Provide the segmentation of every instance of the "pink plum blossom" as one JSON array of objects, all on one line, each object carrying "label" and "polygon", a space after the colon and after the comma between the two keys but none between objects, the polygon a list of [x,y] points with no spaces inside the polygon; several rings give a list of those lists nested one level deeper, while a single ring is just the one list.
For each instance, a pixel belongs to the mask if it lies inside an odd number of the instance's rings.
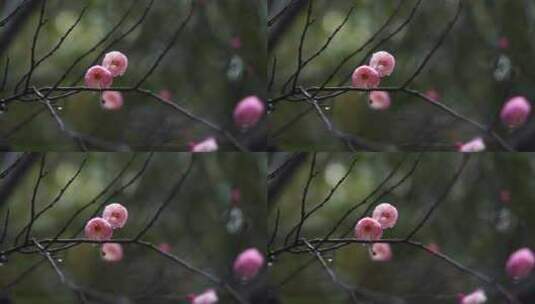
[{"label": "pink plum blossom", "polygon": [[386,76],[390,76],[394,70],[396,63],[395,57],[389,53],[385,51],[380,51],[373,54],[370,62],[370,66],[376,70],[381,78]]},{"label": "pink plum blossom", "polygon": [[385,91],[371,91],[369,95],[369,105],[371,109],[376,110],[386,110],[390,107],[391,103],[391,99],[389,93]]},{"label": "pink plum blossom", "polygon": [[481,304],[486,302],[487,300],[486,294],[485,294],[484,290],[480,289],[478,289],[467,295],[461,295],[460,299],[459,304]]},{"label": "pink plum blossom", "polygon": [[260,120],[264,114],[265,110],[265,106],[263,102],[256,96],[248,96],[239,102],[236,106],[234,110],[233,116],[236,126],[243,129],[252,127],[256,125]]},{"label": "pink plum blossom", "polygon": [[501,120],[504,125],[510,128],[515,128],[524,125],[528,119],[531,111],[531,104],[525,97],[517,96],[510,99],[506,102],[502,108],[500,115]]},{"label": "pink plum blossom", "polygon": [[103,260],[107,262],[117,262],[122,260],[123,256],[123,248],[121,244],[117,243],[106,243],[101,246],[101,255]]},{"label": "pink plum blossom", "polygon": [[528,248],[521,248],[510,255],[507,261],[506,266],[506,271],[510,277],[517,280],[525,278],[530,275],[535,265],[535,257],[533,252]]},{"label": "pink plum blossom", "polygon": [[103,60],[103,66],[108,69],[113,77],[123,76],[126,71],[128,66],[128,58],[122,53],[118,51],[113,51],[106,54]]},{"label": "pink plum blossom", "polygon": [[114,91],[106,91],[102,93],[102,100],[101,105],[103,109],[112,111],[121,109],[123,105],[123,97],[121,93],[122,92]]},{"label": "pink plum blossom", "polygon": [[113,77],[109,70],[99,65],[95,65],[88,69],[84,77],[86,86],[92,88],[97,88],[102,89],[107,88],[111,86],[113,82]]},{"label": "pink plum blossom", "polygon": [[103,218],[108,221],[112,228],[115,229],[124,227],[125,223],[127,222],[128,216],[128,212],[126,208],[122,205],[118,203],[113,203],[108,205],[104,209],[103,214]]},{"label": "pink plum blossom", "polygon": [[243,280],[249,280],[255,277],[263,266],[265,260],[263,255],[255,248],[249,248],[241,253],[234,261],[233,269],[236,276]]},{"label": "pink plum blossom", "polygon": [[84,231],[85,231],[85,235],[88,239],[95,240],[107,240],[111,239],[113,232],[112,226],[104,219],[99,217],[95,217],[87,222]]},{"label": "pink plum blossom", "polygon": [[216,291],[213,289],[209,289],[198,295],[193,295],[191,298],[191,304],[214,304],[218,302],[218,297]]},{"label": "pink plum blossom", "polygon": [[468,142],[461,144],[460,143],[459,149],[458,147],[459,152],[471,153],[472,152],[480,152],[485,150],[486,146],[482,138],[481,137],[477,137],[472,140]]},{"label": "pink plum blossom", "polygon": [[365,65],[359,67],[353,72],[352,77],[352,83],[353,87],[357,88],[368,89],[375,88],[379,85],[380,81],[379,73],[372,67]]},{"label": "pink plum blossom", "polygon": [[371,248],[370,252],[370,256],[373,261],[383,262],[392,260],[392,252],[390,244],[386,243],[374,243]]},{"label": "pink plum blossom", "polygon": [[398,217],[398,212],[396,208],[392,205],[388,203],[383,203],[376,206],[371,216],[380,223],[383,229],[393,228],[397,221]]},{"label": "pink plum blossom", "polygon": [[377,240],[381,238],[383,231],[381,225],[378,221],[374,219],[369,217],[365,217],[358,221],[354,229],[354,235],[356,239],[363,240]]},{"label": "pink plum blossom", "polygon": [[218,145],[216,140],[214,137],[210,137],[200,142],[192,144],[191,151],[192,152],[213,152],[218,150]]}]

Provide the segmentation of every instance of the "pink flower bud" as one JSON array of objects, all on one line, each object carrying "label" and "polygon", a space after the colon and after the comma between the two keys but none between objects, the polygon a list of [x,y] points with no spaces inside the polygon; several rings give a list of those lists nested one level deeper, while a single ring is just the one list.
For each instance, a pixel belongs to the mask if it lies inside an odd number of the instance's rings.
[{"label": "pink flower bud", "polygon": [[429,89],[429,90],[425,92],[425,96],[434,101],[439,101],[441,97],[440,98],[440,94],[437,90],[433,89]]},{"label": "pink flower bud", "polygon": [[231,47],[234,49],[240,49],[242,45],[242,42],[239,36],[234,36],[236,37],[231,38],[230,43]]},{"label": "pink flower bud", "polygon": [[117,262],[122,260],[123,256],[123,249],[121,244],[117,243],[106,243],[101,246],[101,255],[103,260],[107,262]]},{"label": "pink flower bud", "polygon": [[163,252],[166,253],[170,253],[172,249],[171,245],[168,243],[162,243],[158,245],[158,249]]},{"label": "pink flower bud", "polygon": [[198,295],[194,295],[191,299],[191,304],[214,304],[218,302],[218,297],[215,290],[211,289],[209,289],[204,292]]},{"label": "pink flower bud", "polygon": [[255,248],[249,248],[241,253],[234,261],[233,269],[236,276],[243,280],[249,280],[255,277],[263,266],[264,264],[264,256]]},{"label": "pink flower bud", "polygon": [[369,105],[371,109],[376,110],[387,110],[390,106],[391,105],[391,101],[389,93],[384,91],[371,91],[369,95]]},{"label": "pink flower bud", "polygon": [[159,94],[158,94],[160,98],[162,98],[164,101],[171,102],[172,96],[172,92],[166,89],[162,89],[164,90],[160,90]]},{"label": "pink flower bud", "polygon": [[511,201],[511,192],[509,190],[503,189],[504,190],[500,190],[499,197],[501,202],[504,203],[510,203]]},{"label": "pink flower bud", "polygon": [[487,300],[486,294],[485,294],[484,290],[480,289],[478,289],[473,292],[467,295],[461,296],[460,299],[459,303],[462,304],[481,304],[486,302]]},{"label": "pink flower bud", "polygon": [[482,138],[478,137],[466,143],[460,145],[458,149],[460,153],[461,152],[469,153],[474,152],[480,152],[485,150],[486,148],[485,144]]},{"label": "pink flower bud", "polygon": [[240,128],[249,128],[255,126],[263,116],[265,111],[265,107],[263,102],[259,98],[255,96],[249,96],[240,101],[235,108],[233,115],[235,124]]},{"label": "pink flower bud", "polygon": [[121,109],[123,105],[123,97],[121,93],[117,91],[106,91],[101,94],[103,95],[102,96],[101,105],[103,109],[112,111]]},{"label": "pink flower bud", "polygon": [[233,205],[237,205],[240,202],[241,198],[241,192],[239,188],[233,188],[231,191],[230,196],[231,202]]},{"label": "pink flower bud", "polygon": [[383,229],[393,228],[397,221],[398,217],[398,212],[396,208],[392,205],[387,203],[384,203],[377,205],[372,214],[373,219],[377,220],[381,225]]},{"label": "pink flower bud", "polygon": [[526,98],[521,96],[517,96],[510,99],[506,102],[502,108],[500,115],[503,124],[510,128],[515,128],[521,126],[525,124],[529,116],[531,111],[531,107],[530,103]]},{"label": "pink flower bud", "polygon": [[118,203],[114,203],[107,205],[104,209],[103,214],[103,218],[108,221],[112,228],[115,229],[124,227],[125,224],[128,218],[128,212],[126,208],[122,205]]},{"label": "pink flower bud", "polygon": [[498,39],[498,47],[501,49],[505,49],[509,48],[509,44],[510,45],[508,37],[504,36],[503,36]]},{"label": "pink flower bud", "polygon": [[391,246],[387,243],[374,243],[371,248],[370,252],[370,256],[373,261],[377,261],[382,262],[389,261],[392,259],[392,255]]},{"label": "pink flower bud", "polygon": [[506,271],[510,277],[516,280],[526,278],[532,271],[535,265],[535,257],[533,252],[528,248],[521,248],[510,255],[506,264]]},{"label": "pink flower bud", "polygon": [[103,66],[108,69],[113,77],[122,76],[127,69],[128,65],[128,58],[122,53],[118,51],[113,51],[106,54],[103,60]]},{"label": "pink flower bud", "polygon": [[110,87],[112,85],[113,79],[112,75],[109,70],[99,65],[95,65],[87,70],[85,77],[85,83],[87,87],[92,88],[97,88],[101,89]]},{"label": "pink flower bud", "polygon": [[352,83],[353,87],[366,89],[375,88],[380,84],[380,78],[378,72],[374,69],[369,66],[364,65],[359,67],[353,72],[352,79]]},{"label": "pink flower bud", "polygon": [[213,152],[218,150],[218,145],[216,139],[212,137],[210,137],[198,143],[193,144],[191,148],[191,152]]},{"label": "pink flower bud", "polygon": [[85,235],[88,239],[95,240],[107,240],[111,239],[113,232],[111,225],[104,219],[99,217],[95,217],[88,221],[85,227],[84,232],[85,230]]},{"label": "pink flower bud", "polygon": [[363,240],[377,240],[381,238],[383,231],[381,225],[378,221],[374,219],[369,217],[365,217],[360,220],[356,225],[354,229],[354,234],[356,239]]},{"label": "pink flower bud", "polygon": [[429,243],[426,247],[427,249],[433,253],[438,254],[436,253],[440,253],[440,248],[438,244],[433,242]]},{"label": "pink flower bud", "polygon": [[390,76],[394,70],[396,63],[395,57],[389,53],[385,51],[380,51],[373,54],[370,62],[370,66],[376,70],[381,78],[386,76]]}]

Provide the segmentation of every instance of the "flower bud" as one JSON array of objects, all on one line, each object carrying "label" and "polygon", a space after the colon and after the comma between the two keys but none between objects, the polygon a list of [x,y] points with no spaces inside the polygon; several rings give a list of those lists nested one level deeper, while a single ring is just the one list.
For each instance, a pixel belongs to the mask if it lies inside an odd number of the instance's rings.
[{"label": "flower bud", "polygon": [[534,253],[528,248],[521,248],[510,255],[506,264],[506,271],[510,277],[516,280],[526,278],[532,271],[535,265],[535,260]]},{"label": "flower bud", "polygon": [[486,302],[487,300],[486,294],[485,294],[484,290],[480,289],[478,289],[473,292],[467,295],[461,296],[460,299],[459,303],[462,304],[481,304]]},{"label": "flower bud", "polygon": [[506,102],[502,108],[500,115],[503,124],[510,128],[515,128],[524,125],[528,119],[531,111],[531,106],[529,102],[526,98],[519,96],[512,98]]},{"label": "flower bud", "polygon": [[192,144],[191,148],[191,152],[213,152],[218,150],[218,145],[216,139],[212,137],[210,137],[200,142]]},{"label": "flower bud", "polygon": [[264,256],[255,248],[251,248],[242,252],[236,259],[233,266],[234,273],[242,280],[249,280],[255,277],[263,266],[264,264]]},{"label": "flower bud", "polygon": [[191,304],[214,304],[218,302],[218,297],[215,290],[211,289],[209,289],[204,292],[198,295],[195,295],[191,297]]},{"label": "flower bud", "polygon": [[459,152],[469,153],[474,152],[480,152],[485,150],[486,146],[482,138],[478,137],[466,143],[462,144],[460,144],[459,149],[458,147]]},{"label": "flower bud", "polygon": [[263,102],[259,98],[255,96],[249,96],[240,101],[237,105],[234,110],[233,116],[235,124],[240,128],[244,129],[252,127],[256,125],[260,120],[264,114],[265,110],[265,106]]}]

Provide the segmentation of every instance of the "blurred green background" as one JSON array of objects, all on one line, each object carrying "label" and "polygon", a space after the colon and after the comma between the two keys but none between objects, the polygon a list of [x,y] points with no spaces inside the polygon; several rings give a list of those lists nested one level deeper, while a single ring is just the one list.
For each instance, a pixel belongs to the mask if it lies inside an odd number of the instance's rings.
[{"label": "blurred green background", "polygon": [[[170,91],[173,101],[201,117],[227,128],[244,142],[257,138],[262,131],[261,127],[244,134],[235,128],[232,122],[232,111],[236,103],[247,95],[265,96],[265,6],[256,1],[196,1],[197,10],[175,45],[143,87],[157,93],[164,89]],[[102,61],[102,56],[95,58],[101,51],[119,50],[128,56],[130,65],[125,75],[114,82],[116,86],[134,85],[148,70],[165,47],[179,24],[186,16],[193,1],[187,0],[155,1],[144,22],[131,33],[109,50],[107,45],[137,22],[150,1],[146,0],[118,1],[65,1],[49,0],[47,4],[47,22],[42,30],[37,49],[38,58],[50,50],[76,19],[84,6],[88,5],[88,10],[80,23],[57,52],[36,70],[32,84],[40,87],[54,84],[75,59],[90,48],[113,28],[128,9],[133,5],[133,10],[124,23],[103,45],[77,65],[62,85],[67,85],[82,76],[94,60]],[[153,99],[137,94],[125,94],[125,104],[122,110],[113,113],[101,110],[97,93],[80,93],[58,104],[60,116],[71,129],[112,143],[125,144],[136,150],[187,150],[190,142],[199,141],[210,135],[216,135],[214,131],[190,120]],[[77,148],[70,139],[61,132],[49,113],[44,113],[8,138],[2,138],[12,150],[64,151]],[[38,5],[19,28],[16,36],[2,56],[10,58],[10,72],[7,89],[1,94],[5,97],[11,95],[15,83],[28,70],[31,44],[39,15]],[[0,116],[0,127],[3,136],[44,105],[34,103],[14,103],[9,105],[7,112]],[[21,1],[1,1],[7,7],[13,7]],[[222,139],[222,150],[236,150],[228,145]],[[0,61],[3,67],[5,58]]]},{"label": "blurred green background", "polygon": [[[505,274],[505,263],[509,254],[521,247],[535,247],[532,235],[535,231],[533,198],[535,194],[534,180],[535,159],[533,154],[519,153],[515,154],[485,153],[471,157],[460,178],[442,203],[413,239],[428,245],[435,243],[441,252],[461,263],[494,279],[516,293],[523,303],[533,303],[535,280],[533,275],[521,282],[512,282]],[[316,175],[309,189],[307,210],[321,202],[349,168],[354,156],[358,161],[349,176],[324,207],[308,219],[303,228],[302,237],[310,239],[322,238],[350,207],[360,202],[374,190],[403,159],[401,167],[379,193],[399,182],[404,176],[408,176],[398,187],[374,204],[377,193],[367,203],[352,213],[332,238],[347,230],[352,231],[355,220],[362,216],[366,207],[388,202],[396,206],[399,212],[398,224],[392,229],[385,231],[384,238],[402,238],[407,236],[446,188],[464,156],[452,153],[426,153],[422,155],[414,173],[409,174],[414,163],[420,156],[416,153],[403,154],[399,153],[364,153],[353,155],[349,153],[320,153],[317,158]],[[370,297],[357,296],[358,303],[457,303],[457,294],[470,292],[479,287],[486,288],[490,303],[506,303],[494,289],[420,249],[401,244],[392,245],[393,259],[388,262],[373,262],[366,247],[357,243],[323,255],[342,282]],[[284,253],[276,257],[270,268],[271,286],[280,297],[282,303],[352,303],[345,292],[334,284],[315,258],[310,255]],[[279,234],[272,249],[282,248],[285,234],[298,222],[303,191],[309,172],[312,155],[308,153],[278,195],[269,199],[270,212],[269,231],[273,231],[277,210],[280,210]],[[270,172],[286,160],[289,154],[279,153],[270,157]],[[314,263],[300,272],[295,272],[312,259]],[[502,191],[507,191],[511,199],[502,199]]]},{"label": "blurred green background", "polygon": [[[266,159],[264,154],[219,153],[207,155],[196,155],[192,171],[179,193],[144,238],[157,245],[168,243],[172,253],[199,268],[215,275],[230,283],[246,297],[253,296],[262,280],[257,280],[246,286],[242,285],[233,278],[231,269],[234,258],[245,248],[252,247],[264,250],[266,233],[265,184]],[[68,237],[80,229],[101,203],[120,202],[129,209],[129,219],[125,227],[114,234],[114,238],[133,238],[149,221],[189,163],[192,154],[182,153],[155,153],[142,176],[122,192],[110,198],[111,194],[134,177],[142,168],[150,154],[90,153],[86,164],[81,173],[54,208],[42,216],[35,224],[32,235],[38,239],[52,237],[76,210],[90,201],[114,179],[130,160],[134,159],[124,174],[93,206],[79,215],[63,236]],[[123,261],[110,264],[101,260],[99,246],[79,245],[54,256],[67,277],[83,288],[112,297],[112,303],[187,303],[185,296],[191,293],[199,293],[208,288],[217,288],[204,278],[190,272],[148,249],[134,245],[123,245],[125,253]],[[62,284],[48,262],[43,263],[33,272],[7,290],[4,288],[43,257],[36,255],[12,254],[0,268],[0,298],[7,296],[11,301],[2,303],[72,303],[76,301],[75,294]],[[30,202],[40,162],[39,157],[15,186],[11,195],[2,198],[0,205],[2,224],[8,207],[11,212],[8,237],[1,249],[10,248],[14,237],[27,222]],[[37,196],[37,210],[48,204],[76,171],[84,156],[80,153],[48,153],[46,160],[46,174]],[[238,189],[241,199],[231,201],[231,189]],[[4,161],[14,161],[14,154],[1,155]],[[222,303],[229,301],[225,293],[219,290]],[[7,184],[8,176],[1,185]]]},{"label": "blurred green background", "polygon": [[[509,96],[522,95],[533,101],[535,97],[534,80],[535,45],[532,38],[535,31],[535,3],[531,1],[486,0],[482,1],[462,1],[464,7],[459,20],[443,44],[411,86],[423,93],[433,89],[440,95],[439,100],[462,114],[490,126],[494,126],[496,131],[519,149],[532,151],[535,124],[532,120],[524,127],[509,133],[496,119],[498,111]],[[326,104],[325,111],[340,130],[379,144],[393,144],[399,149],[412,151],[421,149],[442,150],[454,150],[456,142],[464,142],[479,134],[477,129],[444,113],[421,100],[401,93],[392,94],[392,107],[386,111],[374,111],[368,108],[367,94],[355,92],[345,94]],[[331,74],[342,59],[359,47],[377,31],[394,11],[399,1],[380,0],[342,1],[313,0],[313,25],[309,28],[304,47],[304,59],[321,48],[352,6],[354,10],[348,22],[322,54],[302,71],[300,84],[305,87],[319,85]],[[410,23],[396,35],[377,49],[391,52],[397,58],[397,67],[392,76],[383,80],[383,86],[398,86],[409,78],[435,43],[454,15],[458,1],[423,1]],[[280,102],[275,107],[270,118],[270,144],[279,150],[342,151],[348,149],[328,132],[314,111],[275,138],[276,131],[308,107],[301,103]],[[269,56],[270,64],[277,58],[277,75],[270,97],[278,97],[282,85],[296,69],[299,42],[305,22],[307,4],[300,12],[281,37]],[[347,62],[330,84],[336,85],[354,70],[361,60],[369,61],[365,56],[377,40]],[[391,33],[408,18],[416,0],[403,1],[399,14],[380,36],[379,40]],[[276,12],[289,1],[273,0],[272,12]],[[490,139],[488,143],[490,149],[499,149]],[[500,41],[508,46],[500,47]]]}]

